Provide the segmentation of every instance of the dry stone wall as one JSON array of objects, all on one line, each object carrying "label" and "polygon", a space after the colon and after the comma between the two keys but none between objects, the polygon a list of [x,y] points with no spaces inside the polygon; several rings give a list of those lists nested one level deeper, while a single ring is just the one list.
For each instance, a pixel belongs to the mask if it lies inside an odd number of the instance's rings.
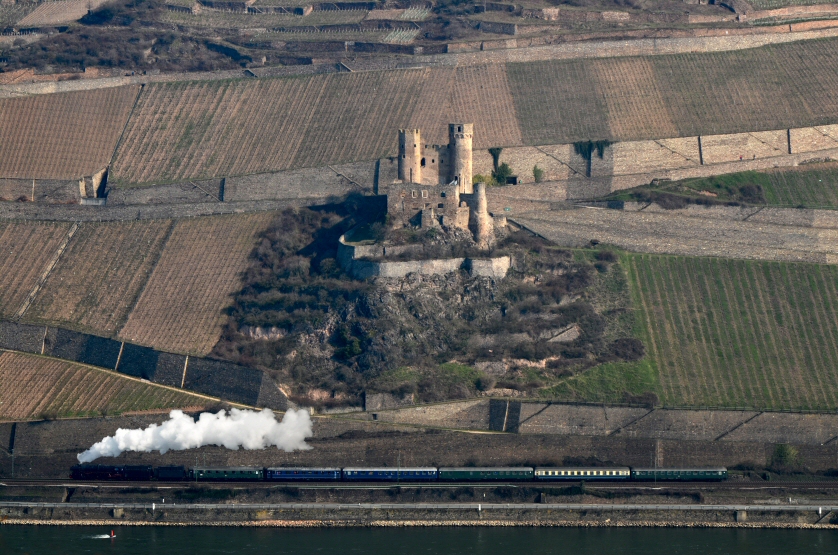
[{"label": "dry stone wall", "polygon": [[[838,124],[796,129],[620,142],[607,145],[601,158],[595,151],[591,156],[590,163],[577,153],[573,145],[554,145],[534,147],[513,147],[502,150],[500,161],[508,164],[521,184],[534,184],[533,166],[537,166],[544,171],[543,181],[564,181],[568,199],[594,198],[614,191],[647,184],[654,179],[681,179],[784,166],[792,166],[813,160],[838,158]],[[489,174],[492,170],[492,162],[487,151],[475,151],[475,173]]]},{"label": "dry stone wall", "polygon": [[593,405],[498,399],[476,399],[472,400],[389,410],[368,411],[352,417],[371,419],[374,412],[376,421],[461,429],[504,431],[527,435],[604,436],[633,439],[680,440],[707,442],[730,442],[774,444],[783,443],[814,446],[838,442],[838,415],[751,411],[747,410],[651,409],[642,407]]},{"label": "dry stone wall", "polygon": [[288,407],[287,399],[268,376],[258,370],[226,362],[168,353],[142,346],[54,327],[35,326],[5,321],[0,323],[0,349],[5,349],[46,355],[109,369],[164,385],[187,389],[240,404],[263,406],[283,410]]},{"label": "dry stone wall", "polygon": [[788,134],[786,130],[707,136],[701,138],[701,146],[702,158],[705,165],[736,161],[742,159],[769,158],[789,154]]}]

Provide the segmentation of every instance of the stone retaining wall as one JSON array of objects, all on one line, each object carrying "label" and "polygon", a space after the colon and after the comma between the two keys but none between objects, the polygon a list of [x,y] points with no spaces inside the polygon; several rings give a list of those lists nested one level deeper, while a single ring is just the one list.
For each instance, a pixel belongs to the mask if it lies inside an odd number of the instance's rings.
[{"label": "stone retaining wall", "polygon": [[261,371],[227,362],[163,352],[151,348],[60,328],[30,325],[4,321],[0,325],[0,349],[5,349],[45,355],[108,369],[164,385],[183,388],[238,403],[284,410],[288,407],[287,399],[269,377]]},{"label": "stone retaining wall", "polygon": [[[838,414],[777,412],[748,410],[702,409],[654,409],[632,406],[614,406],[497,399],[475,399],[448,403],[375,411],[376,421],[461,429],[502,431],[523,434],[630,438],[634,439],[683,440],[709,442],[738,442],[772,444],[787,443],[800,445],[819,446],[826,444],[838,447]],[[371,419],[371,411],[354,417]]]}]

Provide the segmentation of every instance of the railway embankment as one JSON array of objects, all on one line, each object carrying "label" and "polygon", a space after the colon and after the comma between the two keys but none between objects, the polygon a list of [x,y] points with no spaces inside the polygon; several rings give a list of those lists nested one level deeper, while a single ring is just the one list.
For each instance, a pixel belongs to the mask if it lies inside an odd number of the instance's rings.
[{"label": "railway embankment", "polygon": [[106,526],[141,525],[194,525],[314,527],[445,526],[583,526],[734,527],[835,528],[832,517],[833,506],[774,507],[765,505],[677,505],[539,504],[535,503],[507,504],[462,503],[350,504],[206,504],[186,506],[169,506],[154,504],[93,505],[44,503],[36,505],[3,503],[0,507],[0,524],[76,525],[80,524]]}]

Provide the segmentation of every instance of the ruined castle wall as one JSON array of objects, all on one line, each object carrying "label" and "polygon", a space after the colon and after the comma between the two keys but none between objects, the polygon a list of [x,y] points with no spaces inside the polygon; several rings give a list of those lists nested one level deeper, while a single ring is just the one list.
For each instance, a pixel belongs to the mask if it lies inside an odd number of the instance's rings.
[{"label": "ruined castle wall", "polygon": [[[473,175],[482,175],[486,176],[491,175],[494,168],[493,165],[493,160],[491,154],[485,149],[473,150],[472,158],[473,156]],[[511,148],[503,150],[505,154],[508,151],[519,150],[515,148]],[[502,152],[501,161],[507,161]]]}]

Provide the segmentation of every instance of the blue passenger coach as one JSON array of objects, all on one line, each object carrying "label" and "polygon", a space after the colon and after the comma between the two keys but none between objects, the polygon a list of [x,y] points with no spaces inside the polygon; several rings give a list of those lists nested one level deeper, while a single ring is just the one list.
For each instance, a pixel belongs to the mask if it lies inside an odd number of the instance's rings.
[{"label": "blue passenger coach", "polygon": [[433,481],[437,480],[438,474],[437,469],[432,467],[400,468],[394,468],[387,467],[383,468],[343,468],[343,479],[347,481]]},{"label": "blue passenger coach", "polygon": [[310,468],[288,467],[276,467],[274,468],[267,468],[265,475],[266,480],[279,481],[337,481],[341,480],[341,468]]}]

